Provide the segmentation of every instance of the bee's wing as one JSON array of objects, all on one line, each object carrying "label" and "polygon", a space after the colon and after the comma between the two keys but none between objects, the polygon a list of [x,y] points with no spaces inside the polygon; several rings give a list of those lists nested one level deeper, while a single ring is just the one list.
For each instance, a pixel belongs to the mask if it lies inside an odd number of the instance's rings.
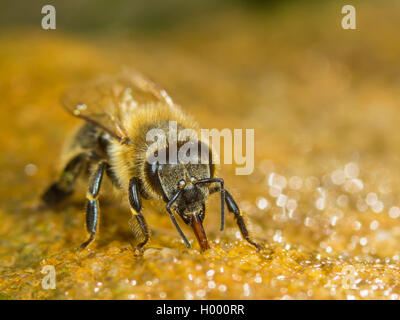
[{"label": "bee's wing", "polygon": [[140,105],[144,105],[153,102],[163,102],[176,109],[176,107],[166,91],[151,81],[135,71],[127,70],[116,76],[105,76],[93,82],[81,86],[70,91],[63,97],[62,104],[67,110],[75,116],[81,118],[94,124],[106,131],[113,137],[120,141],[125,141],[127,137],[126,131],[124,125],[124,119],[132,113]]}]

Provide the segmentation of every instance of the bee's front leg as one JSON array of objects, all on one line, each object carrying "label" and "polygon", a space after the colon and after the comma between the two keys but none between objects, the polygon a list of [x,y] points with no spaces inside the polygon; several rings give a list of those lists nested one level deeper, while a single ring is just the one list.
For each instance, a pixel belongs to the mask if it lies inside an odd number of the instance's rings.
[{"label": "bee's front leg", "polygon": [[82,249],[86,248],[94,239],[96,234],[99,216],[99,206],[98,197],[102,179],[106,168],[108,167],[107,161],[103,160],[98,163],[98,166],[91,178],[87,194],[86,215],[86,226],[87,230],[90,234],[89,239],[83,243],[80,247]]},{"label": "bee's front leg", "polygon": [[235,219],[240,230],[242,235],[247,241],[248,242],[259,250],[261,249],[261,246],[250,238],[249,233],[245,224],[245,222],[241,212],[238,206],[229,192],[225,189],[225,201],[227,205],[229,211],[233,213],[235,217]]},{"label": "bee's front leg", "polygon": [[132,213],[136,218],[144,235],[145,239],[137,245],[137,250],[142,251],[144,246],[149,240],[150,234],[147,223],[142,213],[142,205],[141,200],[139,194],[139,184],[140,182],[138,178],[132,178],[129,183],[129,200],[131,208]]}]

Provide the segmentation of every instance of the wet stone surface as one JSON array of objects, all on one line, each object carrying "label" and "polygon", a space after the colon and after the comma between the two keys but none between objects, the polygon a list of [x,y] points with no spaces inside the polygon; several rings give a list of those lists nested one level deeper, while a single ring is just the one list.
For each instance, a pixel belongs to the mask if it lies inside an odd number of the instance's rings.
[{"label": "wet stone surface", "polygon": [[[0,122],[0,299],[37,299],[400,299],[400,183],[399,77],[399,3],[376,7],[370,2],[359,8],[364,13],[359,32],[347,33],[339,28],[335,11],[323,6],[311,20],[291,8],[268,18],[251,13],[229,12],[209,21],[206,25],[194,22],[190,31],[180,28],[149,38],[88,39],[64,34],[17,32],[1,36],[0,47]],[[79,122],[60,108],[60,96],[69,85],[107,72],[118,72],[123,64],[149,75],[164,86],[174,98],[206,128],[255,128],[255,170],[250,176],[235,176],[235,165],[224,165],[221,174],[249,221],[253,236],[266,248],[258,252],[242,240],[231,215],[227,215],[227,226],[224,232],[219,231],[219,197],[211,196],[204,225],[212,248],[201,255],[190,229],[183,229],[193,243],[193,249],[186,249],[165,212],[150,203],[145,203],[144,213],[152,230],[152,237],[142,256],[137,256],[131,248],[135,241],[128,227],[129,209],[126,204],[100,197],[101,222],[97,240],[85,251],[75,249],[87,238],[84,225],[84,189],[79,189],[71,200],[56,209],[35,211],[30,209],[46,186],[57,176],[59,152],[66,135]],[[42,268],[48,265],[55,266],[57,288],[47,290],[42,288]]]}]

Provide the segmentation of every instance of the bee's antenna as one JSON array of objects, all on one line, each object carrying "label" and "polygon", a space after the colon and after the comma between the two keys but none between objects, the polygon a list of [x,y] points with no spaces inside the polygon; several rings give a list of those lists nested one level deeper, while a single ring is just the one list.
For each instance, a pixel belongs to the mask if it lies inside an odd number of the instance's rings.
[{"label": "bee's antenna", "polygon": [[207,179],[202,179],[198,180],[195,184],[202,183],[212,183],[216,182],[220,184],[221,202],[221,221],[220,230],[221,232],[224,228],[225,214],[224,205],[225,201],[225,197],[224,180],[221,178],[205,178]]},{"label": "bee's antenna", "polygon": [[170,208],[179,196],[182,190],[183,189],[179,189],[169,201],[166,206],[167,211],[169,214],[172,221],[178,232],[184,241],[187,247],[187,248],[191,248],[191,246],[188,240],[179,226],[173,214],[170,209]]}]

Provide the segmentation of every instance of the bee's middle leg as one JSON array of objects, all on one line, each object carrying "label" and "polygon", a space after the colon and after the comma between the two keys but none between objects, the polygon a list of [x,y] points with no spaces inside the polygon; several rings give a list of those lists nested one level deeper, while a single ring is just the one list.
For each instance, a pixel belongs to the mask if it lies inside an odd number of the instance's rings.
[{"label": "bee's middle leg", "polygon": [[107,161],[103,160],[98,163],[97,168],[91,178],[88,191],[86,197],[87,197],[86,212],[86,226],[87,230],[90,234],[90,238],[80,246],[82,250],[85,248],[94,240],[97,230],[100,209],[99,208],[99,204],[98,197],[101,184],[104,173],[108,165]]},{"label": "bee's middle leg", "polygon": [[132,213],[136,218],[144,235],[145,239],[137,245],[137,250],[141,251],[146,243],[149,242],[150,234],[147,223],[142,213],[142,205],[141,200],[139,194],[139,178],[131,178],[129,185],[129,200],[131,208]]}]

